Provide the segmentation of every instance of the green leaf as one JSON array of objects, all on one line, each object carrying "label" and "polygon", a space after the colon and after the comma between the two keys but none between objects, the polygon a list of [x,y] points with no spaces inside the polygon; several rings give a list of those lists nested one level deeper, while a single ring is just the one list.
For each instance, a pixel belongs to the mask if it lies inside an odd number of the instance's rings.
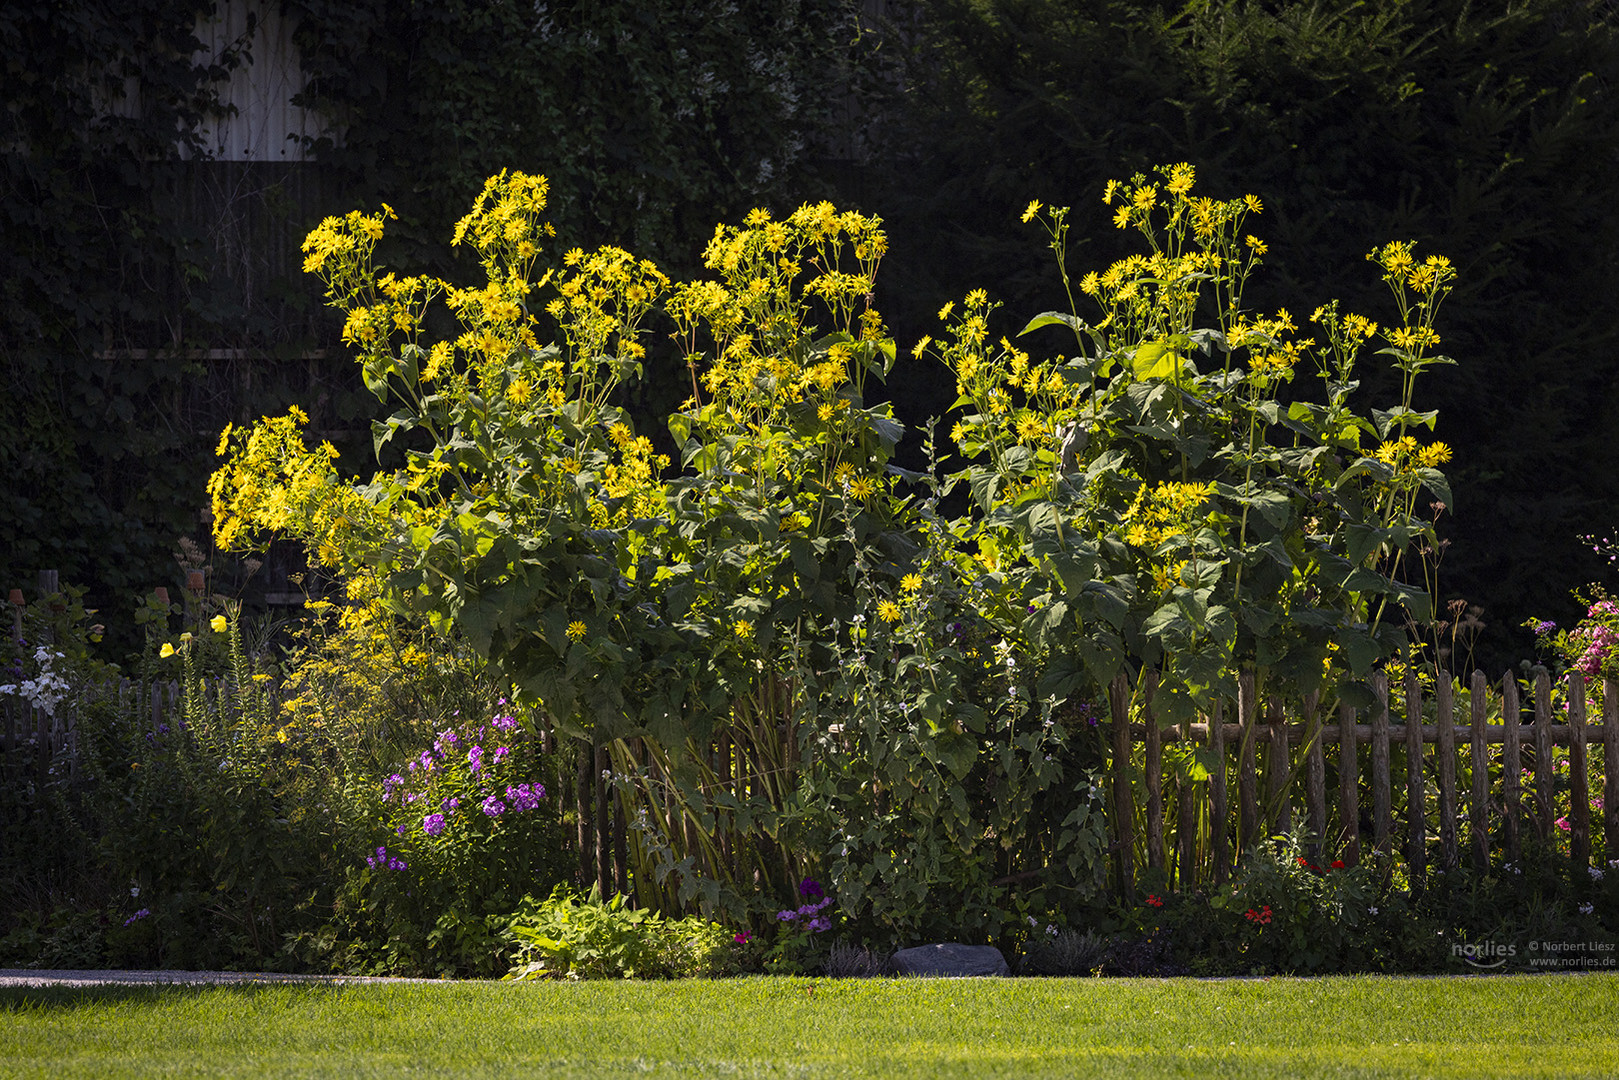
[{"label": "green leaf", "polygon": [[1023,329],[1018,332],[1019,337],[1046,326],[1060,325],[1068,327],[1077,335],[1090,328],[1086,323],[1069,313],[1049,311],[1033,317]]}]

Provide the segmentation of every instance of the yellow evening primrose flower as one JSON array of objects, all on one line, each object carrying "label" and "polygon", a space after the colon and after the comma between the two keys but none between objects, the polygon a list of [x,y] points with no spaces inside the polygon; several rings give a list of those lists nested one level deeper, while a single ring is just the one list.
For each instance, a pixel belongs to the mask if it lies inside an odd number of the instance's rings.
[{"label": "yellow evening primrose flower", "polygon": [[893,623],[899,621],[904,615],[897,604],[890,600],[882,600],[878,606],[878,615],[884,622]]},{"label": "yellow evening primrose flower", "polygon": [[901,588],[907,592],[916,592],[921,589],[923,582],[919,574],[911,573],[904,576],[901,581]]},{"label": "yellow evening primrose flower", "polygon": [[566,635],[571,641],[578,642],[583,640],[587,633],[587,629],[586,624],[581,621],[576,620],[569,623],[566,630]]},{"label": "yellow evening primrose flower", "polygon": [[225,631],[227,627],[227,621],[225,615],[216,615],[210,621],[210,626],[214,632],[221,633]]},{"label": "yellow evening primrose flower", "polygon": [[159,656],[163,658],[167,658],[174,655],[176,650],[172,643],[165,642],[161,647]]}]

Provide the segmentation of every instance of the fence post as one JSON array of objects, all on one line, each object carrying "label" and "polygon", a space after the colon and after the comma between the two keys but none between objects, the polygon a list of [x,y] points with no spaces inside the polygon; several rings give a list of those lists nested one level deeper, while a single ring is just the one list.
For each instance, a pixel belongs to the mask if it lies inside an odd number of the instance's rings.
[{"label": "fence post", "polygon": [[1339,707],[1339,782],[1340,818],[1343,835],[1344,859],[1350,865],[1358,865],[1360,858],[1358,787],[1359,782],[1357,720],[1354,706],[1344,701]]},{"label": "fence post", "polygon": [[1375,849],[1385,855],[1389,853],[1391,826],[1389,695],[1387,673],[1379,671],[1373,674],[1372,685],[1375,699],[1371,719],[1371,759]]},{"label": "fence post", "polygon": [[1406,714],[1408,853],[1410,879],[1413,887],[1419,886],[1425,874],[1426,828],[1425,782],[1423,759],[1422,702],[1420,681],[1414,667],[1407,667],[1405,682]]},{"label": "fence post", "polygon": [[1521,735],[1521,705],[1516,678],[1509,671],[1503,675],[1503,768],[1504,834],[1507,860],[1515,864],[1520,858],[1519,818],[1522,804],[1520,743]]},{"label": "fence post", "polygon": [[1619,858],[1619,685],[1611,680],[1604,680],[1603,716],[1604,728],[1603,764],[1604,768],[1604,823],[1605,857],[1610,860]]},{"label": "fence post", "polygon": [[1144,670],[1140,675],[1145,727],[1145,784],[1147,795],[1147,852],[1148,868],[1155,870],[1163,870],[1165,859],[1163,828],[1162,771],[1162,735],[1152,708],[1152,704],[1157,682],[1156,671]]},{"label": "fence post", "polygon": [[1255,772],[1255,742],[1257,735],[1256,675],[1252,668],[1244,667],[1239,676],[1238,714],[1241,729],[1239,759],[1239,857],[1254,845],[1258,828],[1257,786]]},{"label": "fence post", "polygon": [[1446,872],[1455,870],[1459,864],[1457,837],[1457,807],[1453,685],[1451,676],[1441,671],[1436,678],[1436,720],[1437,728],[1436,767],[1439,789],[1440,842],[1442,864]]},{"label": "fence post", "polygon": [[1118,854],[1120,893],[1125,898],[1133,898],[1134,886],[1133,863],[1133,800],[1129,774],[1132,746],[1128,712],[1129,690],[1125,675],[1120,672],[1109,685],[1109,696],[1113,743],[1113,794],[1115,825],[1114,843]]},{"label": "fence post", "polygon": [[[1177,802],[1177,833],[1178,843],[1176,888],[1182,892],[1190,892],[1196,887],[1197,869],[1195,783],[1188,777],[1178,785]],[[1184,750],[1189,754],[1194,749],[1190,713],[1181,720],[1180,734]]]},{"label": "fence post", "polygon": [[1567,693],[1570,740],[1571,858],[1583,872],[1588,866],[1590,859],[1589,845],[1590,823],[1587,766],[1586,725],[1587,706],[1585,680],[1583,673],[1576,669],[1567,674]]},{"label": "fence post", "polygon": [[1291,764],[1290,743],[1286,717],[1279,698],[1271,697],[1267,703],[1269,726],[1269,748],[1267,754],[1267,800],[1273,811],[1274,832],[1288,832],[1291,828],[1291,806],[1288,797]]},{"label": "fence post", "polygon": [[1318,694],[1312,691],[1304,700],[1304,713],[1307,744],[1306,755],[1306,777],[1309,829],[1312,838],[1309,845],[1312,861],[1321,866],[1327,861],[1325,841],[1327,830],[1327,820],[1323,742],[1325,737],[1325,725],[1317,723]]},{"label": "fence post", "polygon": [[1471,677],[1470,698],[1472,785],[1469,824],[1475,868],[1481,872],[1487,869],[1489,860],[1488,812],[1489,760],[1487,745],[1487,680],[1482,671],[1475,670]]},{"label": "fence post", "polygon": [[576,798],[576,839],[579,861],[579,875],[582,884],[590,881],[594,875],[594,832],[592,826],[593,801],[590,780],[592,757],[588,740],[576,740],[575,794]]},{"label": "fence post", "polygon": [[1208,719],[1208,746],[1212,766],[1209,782],[1210,828],[1213,845],[1213,877],[1216,886],[1224,883],[1229,870],[1228,820],[1228,802],[1223,713],[1223,702],[1217,699],[1213,704]]},{"label": "fence post", "polygon": [[1537,666],[1534,670],[1535,750],[1535,792],[1537,833],[1544,843],[1552,836],[1554,805],[1551,728],[1550,677],[1546,668]]}]

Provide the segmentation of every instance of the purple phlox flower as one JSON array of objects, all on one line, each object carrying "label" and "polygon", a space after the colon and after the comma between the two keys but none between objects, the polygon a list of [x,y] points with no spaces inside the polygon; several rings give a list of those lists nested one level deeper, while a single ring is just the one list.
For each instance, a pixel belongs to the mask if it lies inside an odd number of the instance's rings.
[{"label": "purple phlox flower", "polygon": [[470,771],[475,774],[482,768],[482,761],[483,751],[481,746],[475,745],[468,751],[467,758],[470,765]]},{"label": "purple phlox flower", "polygon": [[404,796],[403,801],[406,805],[413,803],[420,797],[418,793],[411,793]]},{"label": "purple phlox flower", "polygon": [[391,792],[391,789],[404,783],[403,777],[396,773],[385,779],[384,783],[385,791]]},{"label": "purple phlox flower", "polygon": [[401,836],[407,835],[407,825],[401,824],[396,829],[396,833]]},{"label": "purple phlox flower", "polygon": [[505,791],[506,797],[510,800],[512,809],[516,811],[526,811],[536,809],[544,793],[543,786],[538,785],[521,784],[514,786],[508,786]]},{"label": "purple phlox flower", "polygon": [[813,878],[806,878],[801,881],[799,888],[800,895],[807,898],[819,898],[825,895],[823,887]]},{"label": "purple phlox flower", "polygon": [[446,729],[440,733],[433,746],[441,755],[448,756],[450,749],[455,748],[459,741],[456,733],[452,730]]},{"label": "purple phlox flower", "polygon": [[147,918],[150,914],[149,908],[142,908],[133,914],[122,924],[127,927],[137,921]]},{"label": "purple phlox flower", "polygon": [[445,830],[445,816],[441,813],[434,813],[423,817],[423,831],[430,836],[438,836]]},{"label": "purple phlox flower", "polygon": [[449,797],[443,800],[441,804],[441,809],[445,815],[453,814],[458,808],[460,804],[459,798]]},{"label": "purple phlox flower", "polygon": [[414,772],[418,767],[418,762],[413,759],[407,764],[407,771]]},{"label": "purple phlox flower", "polygon": [[783,910],[778,912],[776,917],[781,921],[788,922],[796,920],[799,912],[791,910]]},{"label": "purple phlox flower", "polygon": [[423,769],[431,769],[434,764],[434,759],[430,750],[424,750],[420,755],[419,760],[420,764]]},{"label": "purple phlox flower", "polygon": [[1556,630],[1557,626],[1554,620],[1543,620],[1535,623],[1534,632],[1538,635],[1543,635],[1548,634]]},{"label": "purple phlox flower", "polygon": [[507,715],[498,715],[493,717],[491,723],[497,729],[503,731],[511,731],[517,726],[517,722],[514,717]]},{"label": "purple phlox flower", "polygon": [[505,746],[500,746],[495,748],[493,755],[496,762],[499,762],[508,756],[510,752],[510,748]]},{"label": "purple phlox flower", "polygon": [[807,923],[806,925],[809,930],[816,933],[820,933],[830,929],[831,924],[829,919],[825,916],[818,916]]},{"label": "purple phlox flower", "polygon": [[374,868],[379,865],[386,865],[388,857],[386,846],[378,846],[373,854],[368,854],[366,861],[368,867]]},{"label": "purple phlox flower", "polygon": [[397,857],[393,857],[388,860],[387,864],[388,868],[397,871],[404,871],[408,865],[405,860]]},{"label": "purple phlox flower", "polygon": [[506,811],[506,806],[495,795],[491,794],[481,803],[481,808],[484,814],[490,817],[497,817]]}]

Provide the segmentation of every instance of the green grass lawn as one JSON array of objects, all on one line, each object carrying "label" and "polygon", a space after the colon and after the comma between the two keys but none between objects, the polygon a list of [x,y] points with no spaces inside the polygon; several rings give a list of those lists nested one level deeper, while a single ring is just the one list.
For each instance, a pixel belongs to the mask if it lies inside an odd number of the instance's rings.
[{"label": "green grass lawn", "polygon": [[0,990],[0,1076],[642,1076],[861,1076],[1598,1077],[1619,1077],[1619,976],[1587,976],[1430,979],[1360,977],[1255,981],[1129,980],[829,980],[756,978],[710,982],[538,984],[470,983]]}]

